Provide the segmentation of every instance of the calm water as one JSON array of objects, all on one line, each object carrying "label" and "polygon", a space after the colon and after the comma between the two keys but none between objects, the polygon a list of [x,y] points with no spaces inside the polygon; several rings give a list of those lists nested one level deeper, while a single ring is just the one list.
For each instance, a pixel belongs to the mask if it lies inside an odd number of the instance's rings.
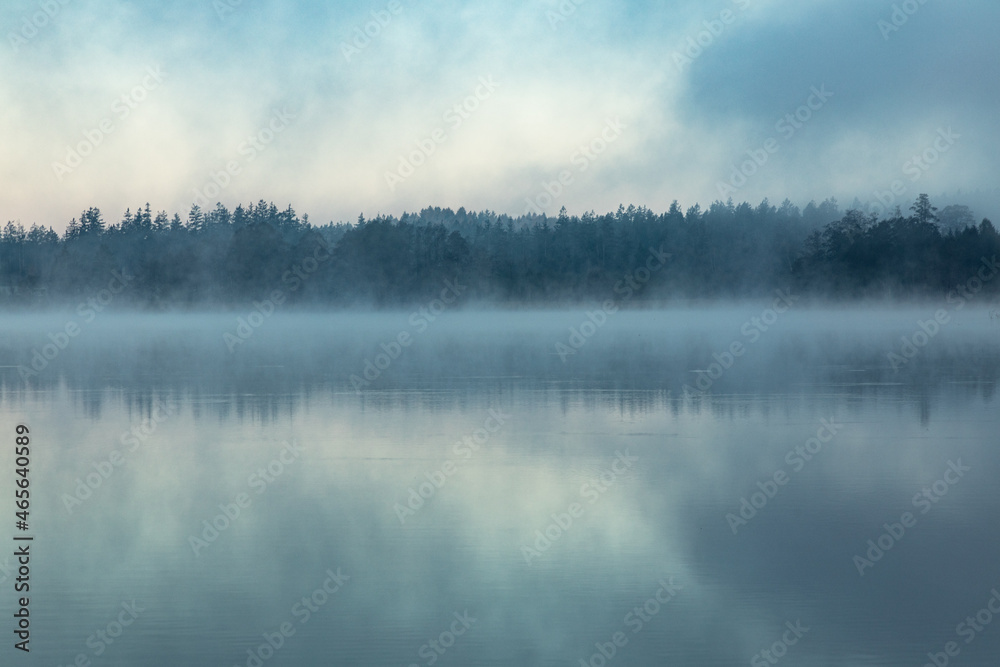
[{"label": "calm water", "polygon": [[[996,387],[1000,374],[1000,322],[983,309],[959,310],[896,371],[888,358],[939,306],[898,310],[793,310],[757,327],[760,306],[613,314],[601,327],[587,325],[586,309],[541,313],[446,313],[432,322],[406,313],[356,316],[273,315],[230,353],[222,334],[237,334],[236,316],[100,316],[92,323],[67,315],[5,316],[0,333],[0,464],[2,664],[187,665],[692,665],[924,665],[932,660],[995,667],[1000,659],[1000,585],[1000,461]],[[13,650],[14,426],[28,424],[32,439],[31,654]],[[34,376],[18,373],[72,319],[81,332]]]}]

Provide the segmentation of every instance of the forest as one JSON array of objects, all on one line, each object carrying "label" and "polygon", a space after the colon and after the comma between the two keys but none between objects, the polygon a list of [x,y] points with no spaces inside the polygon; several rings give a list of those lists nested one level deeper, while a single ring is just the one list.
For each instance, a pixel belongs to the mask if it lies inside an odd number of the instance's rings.
[{"label": "forest", "polygon": [[[982,266],[1000,252],[1000,237],[990,220],[977,221],[967,206],[951,205],[939,211],[924,193],[908,209],[883,218],[854,209],[841,211],[834,198],[800,209],[787,200],[780,205],[716,202],[704,211],[697,205],[684,211],[676,201],[663,213],[632,205],[607,214],[511,215],[444,208],[316,226],[290,206],[282,210],[264,201],[230,210],[220,203],[210,212],[194,206],[185,217],[152,212],[148,204],[110,224],[98,208],[90,208],[71,221],[61,236],[49,227],[8,222],[0,235],[0,304],[7,309],[73,303],[101,292],[116,280],[125,285],[115,293],[115,306],[149,309],[240,307],[278,291],[290,305],[389,308],[420,303],[440,293],[447,279],[463,285],[462,302],[506,306],[550,305],[616,298],[616,286],[646,264],[652,252],[670,258],[628,294],[633,302],[650,304],[763,296],[778,288],[830,299],[906,299],[945,295],[975,279]],[[984,294],[997,294],[999,281],[980,286]]]}]

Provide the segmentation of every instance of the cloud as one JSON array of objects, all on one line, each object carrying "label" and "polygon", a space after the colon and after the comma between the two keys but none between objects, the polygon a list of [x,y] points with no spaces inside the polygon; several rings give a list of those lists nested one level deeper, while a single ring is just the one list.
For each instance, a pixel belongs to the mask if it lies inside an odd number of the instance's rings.
[{"label": "cloud", "polygon": [[[611,118],[623,118],[629,130],[551,205],[576,211],[615,209],[620,202],[665,208],[674,197],[689,205],[719,198],[718,183],[775,132],[775,122],[802,105],[812,86],[827,85],[836,96],[740,189],[734,198],[806,201],[836,195],[849,201],[897,178],[905,161],[924,148],[940,126],[952,126],[964,139],[913,187],[932,192],[986,188],[998,164],[994,114],[1000,90],[981,78],[1000,48],[991,36],[1000,8],[986,3],[926,3],[886,40],[877,24],[894,12],[890,2],[816,2],[805,7],[789,0],[656,3],[595,0],[514,4],[495,1],[418,3],[246,0],[221,14],[209,0],[149,6],[115,0],[66,3],[14,51],[10,41],[39,10],[36,2],[9,2],[0,12],[8,43],[0,51],[0,126],[7,137],[0,167],[8,186],[0,197],[0,218],[63,226],[84,207],[99,205],[111,219],[141,203],[184,214],[201,186],[238,155],[241,144],[264,128],[276,109],[295,109],[297,119],[217,197],[229,206],[261,198],[294,205],[317,221],[354,219],[358,212],[398,213],[432,204],[519,213],[542,186],[570,166],[571,157]],[[162,66],[168,77],[77,168],[60,180],[53,170],[142,78],[148,66]],[[387,187],[384,174],[439,126],[449,131],[445,142],[397,189]],[[443,121],[444,113],[471,94],[481,76],[492,76],[502,85],[456,128]],[[733,16],[689,64],[679,69],[674,56],[701,32],[719,25],[725,10]]]}]

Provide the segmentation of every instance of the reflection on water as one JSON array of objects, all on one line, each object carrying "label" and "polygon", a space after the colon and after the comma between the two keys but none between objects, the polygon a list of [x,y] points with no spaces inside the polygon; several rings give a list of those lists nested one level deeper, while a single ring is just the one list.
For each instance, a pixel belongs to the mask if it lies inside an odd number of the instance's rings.
[{"label": "reflection on water", "polygon": [[[96,665],[548,665],[771,664],[762,653],[794,665],[917,665],[954,640],[963,665],[996,665],[1000,630],[983,624],[969,644],[956,626],[985,607],[998,586],[996,381],[1000,375],[1000,329],[985,311],[960,313],[895,373],[888,356],[927,312],[791,311],[753,341],[740,328],[759,307],[617,314],[566,356],[557,352],[587,316],[577,312],[446,314],[423,332],[412,331],[406,314],[274,317],[231,354],[221,336],[235,327],[235,316],[116,316],[101,318],[26,381],[19,371],[63,324],[58,316],[8,318],[0,342],[2,424],[28,423],[33,428],[36,537],[33,650],[25,664],[71,664],[80,653]],[[414,334],[410,347],[392,347],[401,330]],[[0,613],[11,619],[12,596],[0,596]],[[0,575],[8,588],[11,563],[0,558]],[[0,494],[10,498],[12,477],[0,478]],[[895,525],[907,511],[914,518],[901,534]],[[4,448],[2,470],[13,468],[13,453]],[[727,358],[733,342],[743,342],[744,354]],[[876,555],[859,575],[857,559]]]}]

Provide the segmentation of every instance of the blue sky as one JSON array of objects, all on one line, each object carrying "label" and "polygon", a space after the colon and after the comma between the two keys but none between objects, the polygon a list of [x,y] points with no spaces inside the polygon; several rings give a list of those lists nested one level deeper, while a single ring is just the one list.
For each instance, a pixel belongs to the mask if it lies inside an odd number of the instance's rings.
[{"label": "blue sky", "polygon": [[186,0],[164,3],[100,0],[13,0],[0,7],[0,85],[2,129],[0,219],[62,227],[83,208],[96,204],[113,220],[141,203],[185,215],[194,200],[234,205],[263,198],[294,207],[317,223],[438,206],[520,213],[533,206],[550,213],[614,210],[622,202],[664,209],[676,198],[685,207],[718,199],[806,203],[812,198],[910,203],[920,191],[961,200],[955,192],[995,189],[1000,157],[998,77],[1000,4],[992,1],[740,0],[654,2],[589,0],[328,2],[260,0]]}]

